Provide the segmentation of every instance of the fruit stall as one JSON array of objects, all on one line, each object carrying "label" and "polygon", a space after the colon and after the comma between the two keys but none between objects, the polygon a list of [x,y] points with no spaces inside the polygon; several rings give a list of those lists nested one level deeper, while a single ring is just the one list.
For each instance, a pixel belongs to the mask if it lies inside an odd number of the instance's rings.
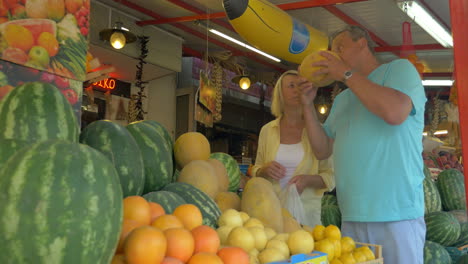
[{"label": "fruit stall", "polygon": [[[23,264],[37,263],[62,264],[102,263],[107,264],[285,264],[289,263],[340,264],[384,264],[382,245],[363,243],[341,233],[341,209],[334,192],[325,193],[321,199],[321,225],[309,226],[299,223],[282,204],[280,197],[270,181],[260,177],[249,177],[248,165],[255,152],[255,137],[246,135],[243,146],[236,146],[236,155],[230,155],[209,138],[209,129],[199,128],[176,135],[161,122],[137,117],[146,113],[140,104],[146,95],[139,94],[140,100],[133,101],[129,83],[122,90],[134,106],[134,120],[128,122],[92,117],[83,126],[83,98],[89,99],[98,85],[107,96],[111,85],[100,76],[90,74],[97,68],[89,51],[91,0],[0,0],[0,244],[2,248],[0,263]],[[424,251],[424,264],[468,264],[468,218],[466,213],[468,172],[464,170],[461,157],[468,157],[468,67],[467,34],[462,33],[467,27],[468,6],[464,0],[450,0],[458,96],[452,102],[458,105],[460,130],[457,138],[425,137],[423,185],[427,233]],[[214,119],[221,119],[220,101],[209,92],[199,90],[197,96],[206,96],[203,109],[212,108],[213,117],[195,113],[198,124],[212,124]],[[142,43],[139,64],[140,78],[136,80],[136,86],[144,85],[141,75],[148,49]],[[254,118],[266,120],[263,102],[260,115]],[[451,141],[457,148],[446,147],[442,141]],[[226,131],[233,128],[226,125],[217,127]],[[194,52],[185,46],[185,53]],[[258,93],[265,87],[257,86]]]}]

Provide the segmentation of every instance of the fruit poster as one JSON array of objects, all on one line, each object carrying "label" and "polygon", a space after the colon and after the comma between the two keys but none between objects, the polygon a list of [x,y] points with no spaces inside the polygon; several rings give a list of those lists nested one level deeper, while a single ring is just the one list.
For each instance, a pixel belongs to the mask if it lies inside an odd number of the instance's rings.
[{"label": "fruit poster", "polygon": [[87,40],[89,27],[89,20],[90,0],[0,0],[0,59],[23,65],[39,70],[45,71],[71,79],[84,81],[86,74],[86,56],[88,48]]},{"label": "fruit poster", "polygon": [[209,77],[205,72],[201,71],[200,70],[199,93],[199,99],[200,103],[206,107],[211,113],[215,112],[216,104],[216,92],[214,87]]},{"label": "fruit poster", "polygon": [[0,60],[0,104],[4,96],[13,89],[27,82],[43,82],[51,84],[61,91],[61,92],[71,105],[77,117],[80,121],[82,93],[82,82],[53,74],[49,72],[15,64],[6,61]]}]

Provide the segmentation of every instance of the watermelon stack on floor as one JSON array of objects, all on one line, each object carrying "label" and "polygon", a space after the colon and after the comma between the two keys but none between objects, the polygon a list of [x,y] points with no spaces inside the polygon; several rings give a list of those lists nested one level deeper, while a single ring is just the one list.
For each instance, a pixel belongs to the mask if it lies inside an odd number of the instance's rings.
[{"label": "watermelon stack on floor", "polygon": [[151,192],[144,195],[143,196],[146,200],[150,202],[154,202],[160,204],[164,209],[166,213],[170,214],[172,213],[174,209],[183,204],[186,204],[186,202],[182,197],[177,194],[173,192],[165,191],[158,191],[154,192]]},{"label": "watermelon stack on floor", "polygon": [[448,264],[452,263],[452,260],[449,254],[445,248],[439,244],[435,242],[430,241],[426,241],[425,243],[424,250],[424,264]]},{"label": "watermelon stack on floor", "polygon": [[16,152],[22,148],[27,146],[29,145],[27,141],[16,139],[4,139],[0,138],[0,169],[6,161]]},{"label": "watermelon stack on floor", "polygon": [[120,179],[120,183],[122,188],[123,196],[142,195],[144,184],[144,171],[143,158],[139,148],[135,140],[125,127],[107,120],[99,120],[88,125],[80,134],[80,142],[89,146],[103,153],[114,165],[117,170]]},{"label": "watermelon stack on floor", "polygon": [[8,160],[0,171],[0,212],[0,243],[3,249],[0,259],[1,263],[109,263],[112,257],[118,241],[122,218],[122,196],[117,173],[112,163],[99,152],[87,146],[76,143],[59,140],[41,142],[21,150]]},{"label": "watermelon stack on floor", "polygon": [[229,181],[229,186],[228,191],[235,192],[237,192],[239,188],[241,174],[240,169],[238,165],[236,160],[231,156],[228,154],[220,152],[210,153],[210,158],[219,160],[219,161],[223,163],[228,173]]},{"label": "watermelon stack on floor", "polygon": [[128,131],[132,134],[138,145],[142,154],[145,173],[144,193],[161,190],[166,185],[172,181],[173,175],[173,165],[172,152],[169,144],[161,132],[147,121],[138,121],[127,125]]}]

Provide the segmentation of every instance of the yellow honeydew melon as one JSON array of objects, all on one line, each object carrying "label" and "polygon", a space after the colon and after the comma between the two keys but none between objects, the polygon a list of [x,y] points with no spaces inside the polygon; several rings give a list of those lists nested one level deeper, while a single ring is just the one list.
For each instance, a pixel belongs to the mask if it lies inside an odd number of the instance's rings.
[{"label": "yellow honeydew melon", "polygon": [[253,226],[255,227],[249,227],[248,229],[249,231],[253,236],[255,240],[255,248],[260,251],[264,249],[268,240],[264,230],[263,227]]},{"label": "yellow honeydew melon", "polygon": [[250,219],[250,216],[246,213],[241,211],[240,214],[244,224],[246,223],[246,221]]},{"label": "yellow honeydew melon", "polygon": [[234,227],[232,226],[221,226],[216,230],[220,239],[221,246],[222,245],[226,245],[227,243],[227,239],[230,233]]},{"label": "yellow honeydew melon", "polygon": [[207,161],[203,160],[194,160],[187,164],[181,171],[177,181],[187,183],[196,187],[204,192],[209,196],[214,199],[218,191],[217,177],[216,176],[213,168]]},{"label": "yellow honeydew melon", "polygon": [[229,233],[227,241],[227,245],[232,246],[239,247],[243,249],[247,252],[255,248],[255,239],[254,237],[247,228],[241,227],[236,227]]},{"label": "yellow honeydew melon", "polygon": [[[230,192],[224,191],[226,192],[219,192],[214,199],[222,213],[223,212],[229,209],[231,209],[240,210],[241,204],[241,200],[239,196],[235,193],[234,192]],[[240,216],[242,220],[242,215],[240,215]]]},{"label": "yellow honeydew melon", "polygon": [[194,160],[208,160],[211,152],[210,149],[210,144],[206,137],[202,134],[197,132],[187,132],[178,137],[178,138],[174,144],[174,154],[176,162],[179,168],[182,168],[189,163]]},{"label": "yellow honeydew melon", "polygon": [[244,224],[244,227],[259,227],[264,228],[264,226],[262,222],[258,219],[254,217],[251,217],[251,218],[247,220]]},{"label": "yellow honeydew melon", "polygon": [[290,250],[291,255],[300,254],[308,254],[312,252],[314,248],[314,241],[312,235],[308,232],[302,229],[301,229],[291,233],[288,239],[287,243]]},{"label": "yellow honeydew melon", "polygon": [[259,262],[262,264],[270,263],[271,262],[282,261],[288,259],[284,257],[284,256],[281,252],[274,248],[268,248],[259,253],[258,258]]},{"label": "yellow honeydew melon", "polygon": [[235,227],[242,226],[243,224],[243,222],[239,212],[237,210],[233,209],[226,209],[228,210],[224,211],[218,219],[218,226],[228,226]]},{"label": "yellow honeydew melon", "polygon": [[226,192],[228,191],[229,183],[229,179],[227,171],[223,163],[218,160],[214,159],[208,159],[207,161],[212,165],[215,171],[218,181],[219,192]]},{"label": "yellow honeydew melon", "polygon": [[248,214],[251,218],[253,217],[259,219],[263,223],[265,227],[271,227],[277,232],[282,232],[283,228],[283,221],[280,202],[276,194],[273,189],[271,182],[263,178],[258,177],[254,177],[247,182],[244,189],[241,201],[241,209]]},{"label": "yellow honeydew melon", "polygon": [[278,234],[271,239],[274,240],[278,240],[286,242],[288,240],[289,236],[289,234],[287,233],[280,233]]},{"label": "yellow honeydew melon", "polygon": [[[299,68],[299,75],[307,79],[315,85],[315,86],[320,87],[326,86],[331,84],[334,80],[330,78],[327,74],[313,75],[316,71],[324,68],[320,66],[312,66],[313,63],[323,60],[327,59],[321,55],[319,51],[308,54],[303,60]],[[333,52],[329,51],[324,51],[331,54],[340,59],[339,55]]]},{"label": "yellow honeydew melon", "polygon": [[265,227],[264,230],[266,234],[268,240],[270,240],[278,234],[272,229],[273,228]]},{"label": "yellow honeydew melon", "polygon": [[294,231],[302,229],[300,224],[291,216],[284,214],[283,215],[283,232],[288,233],[294,232]]}]

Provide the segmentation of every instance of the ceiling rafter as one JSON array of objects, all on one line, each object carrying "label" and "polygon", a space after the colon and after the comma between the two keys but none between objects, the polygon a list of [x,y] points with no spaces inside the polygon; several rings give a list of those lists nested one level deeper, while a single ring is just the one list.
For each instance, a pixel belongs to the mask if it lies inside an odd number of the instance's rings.
[{"label": "ceiling rafter", "polygon": [[[171,25],[178,28],[193,35],[202,39],[208,39],[212,43],[217,45],[223,48],[231,51],[236,54],[244,54],[244,52],[214,38],[208,36],[202,33],[187,26],[179,24],[175,24]],[[148,9],[131,2],[127,0],[113,0],[132,9],[152,17],[156,19],[163,18],[164,17]],[[254,56],[248,56],[250,59],[267,66],[281,72],[285,71],[285,69],[265,61],[261,59]]]},{"label": "ceiling rafter", "polygon": [[[208,13],[204,13],[199,9],[188,4],[180,0],[168,0],[168,1],[194,13],[198,14],[196,15],[161,19],[157,19],[141,21],[137,22],[138,25],[151,25],[172,23],[187,22],[198,20],[217,19],[227,17],[225,12]],[[299,2],[280,4],[276,6],[284,11],[291,10],[304,9],[308,8],[329,6],[339,4],[367,1],[369,0],[308,0]]]}]

